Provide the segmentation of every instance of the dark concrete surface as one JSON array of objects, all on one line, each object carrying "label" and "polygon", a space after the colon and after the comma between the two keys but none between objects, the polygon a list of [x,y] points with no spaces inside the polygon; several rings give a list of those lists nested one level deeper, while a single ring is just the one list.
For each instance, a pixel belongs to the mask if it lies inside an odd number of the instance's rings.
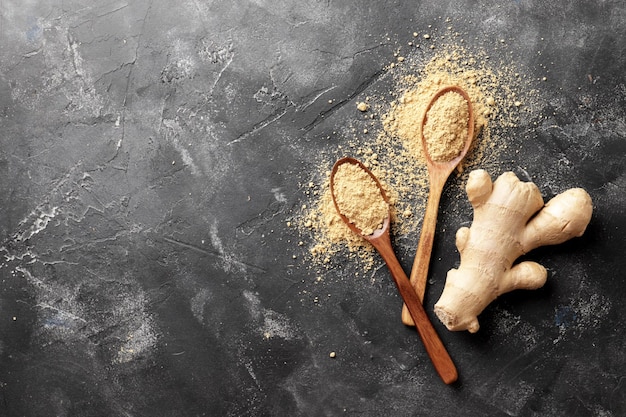
[{"label": "dark concrete surface", "polygon": [[[623,1],[343,1],[189,0],[87,1],[3,0],[0,11],[0,416],[17,416],[622,416],[626,415],[625,260],[626,156],[626,8]],[[547,74],[541,119],[525,120],[510,132],[516,153],[503,154],[503,168],[528,172],[547,197],[574,185],[588,189],[596,208],[586,236],[558,247],[538,249],[532,256],[550,270],[549,282],[541,291],[504,295],[481,315],[480,333],[448,333],[431,313],[444,280],[433,279],[425,304],[460,372],[459,383],[447,387],[438,379],[414,331],[399,324],[400,301],[384,267],[375,269],[373,280],[351,281],[355,267],[348,260],[318,285],[299,248],[297,229],[284,226],[304,200],[301,187],[317,168],[311,157],[338,145],[341,130],[356,118],[353,105],[373,88],[385,89],[385,69],[398,46],[411,41],[413,32],[446,27],[448,18],[471,44],[480,45],[495,57],[502,53],[501,38],[533,79]],[[442,276],[457,260],[452,233],[439,235],[435,248],[432,276]],[[442,218],[440,228],[454,230],[472,215],[463,205],[455,216]],[[397,249],[408,268],[416,245],[407,241]],[[444,194],[442,211],[452,203]]]}]

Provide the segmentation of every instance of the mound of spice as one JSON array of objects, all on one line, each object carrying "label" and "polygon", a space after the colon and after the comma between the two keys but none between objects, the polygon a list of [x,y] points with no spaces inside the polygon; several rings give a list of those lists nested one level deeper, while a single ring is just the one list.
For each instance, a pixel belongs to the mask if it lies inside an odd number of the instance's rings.
[{"label": "mound of spice", "polygon": [[369,235],[373,234],[375,230],[382,228],[384,219],[389,215],[389,208],[387,203],[384,199],[377,184],[371,176],[357,164],[349,163],[344,163],[339,165],[333,179],[334,198],[340,212],[355,226],[361,230],[363,235]]},{"label": "mound of spice", "polygon": [[426,114],[426,122],[423,128],[423,133],[428,153],[432,160],[436,162],[447,162],[458,156],[463,150],[468,133],[469,105],[463,96],[454,91],[450,91],[443,94],[435,101]]}]

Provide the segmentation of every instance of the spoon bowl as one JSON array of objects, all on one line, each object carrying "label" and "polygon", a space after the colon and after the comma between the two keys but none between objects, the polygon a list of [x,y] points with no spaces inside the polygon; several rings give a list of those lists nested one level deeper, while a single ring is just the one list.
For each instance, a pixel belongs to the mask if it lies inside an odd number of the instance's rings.
[{"label": "spoon bowl", "polygon": [[421,301],[415,292],[394,253],[390,238],[390,217],[388,212],[381,227],[368,236],[346,216],[342,212],[335,195],[334,179],[338,169],[341,165],[346,163],[356,165],[366,172],[375,183],[385,203],[389,204],[385,191],[374,174],[358,160],[351,158],[343,158],[336,162],[331,172],[330,186],[333,203],[340,217],[351,230],[371,243],[381,256],[389,268],[392,277],[412,319],[428,354],[436,370],[444,383],[450,384],[457,380],[458,376],[456,368],[442,342],[425,312]]},{"label": "spoon bowl", "polygon": [[[458,86],[446,86],[438,91],[434,94],[425,110],[421,123],[421,140],[423,152],[430,170],[431,165],[434,169],[442,170],[447,169],[454,170],[459,163],[464,159],[471,145],[474,134],[474,118],[471,100],[467,92],[462,88]],[[455,157],[447,161],[439,161],[433,160],[428,150],[427,140],[424,134],[424,127],[428,121],[428,112],[440,97],[450,92],[454,92],[462,96],[468,105],[468,130],[464,145],[459,154]]]},{"label": "spoon bowl", "polygon": [[[466,91],[458,86],[448,86],[439,90],[431,99],[425,111],[421,124],[421,137],[422,147],[429,175],[429,193],[419,241],[410,276],[410,281],[421,302],[423,302],[434,239],[441,196],[448,177],[465,157],[471,145],[474,135],[474,117],[470,98]],[[468,132],[463,148],[457,156],[447,161],[435,161],[429,153],[426,139],[423,134],[425,125],[428,120],[428,112],[440,97],[449,92],[459,93],[468,104]],[[408,325],[415,325],[406,305],[402,309],[402,322]]]},{"label": "spoon bowl", "polygon": [[362,170],[373,180],[383,199],[386,205],[389,206],[389,199],[384,189],[376,176],[360,161],[356,159],[348,157],[344,157],[335,163],[332,169],[330,177],[330,187],[333,204],[338,214],[342,220],[353,232],[371,242],[374,239],[379,238],[382,234],[389,233],[390,221],[389,211],[384,219],[381,228],[374,230],[374,233],[370,235],[364,234],[362,230],[351,221],[340,209],[336,199],[335,188],[335,183],[334,179],[339,168],[344,164],[350,164],[358,166]]}]

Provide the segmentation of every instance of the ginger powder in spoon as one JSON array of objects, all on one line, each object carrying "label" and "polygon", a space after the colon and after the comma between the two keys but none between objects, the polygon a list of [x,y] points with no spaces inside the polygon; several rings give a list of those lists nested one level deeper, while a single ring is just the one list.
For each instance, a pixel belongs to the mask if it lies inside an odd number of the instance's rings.
[{"label": "ginger powder in spoon", "polygon": [[349,219],[349,221],[362,231],[362,234],[367,236],[373,234],[375,230],[382,228],[384,220],[389,214],[389,208],[387,203],[384,199],[376,183],[367,172],[357,165],[350,163],[343,163],[338,168],[334,176],[333,183],[334,194],[335,200],[340,212]]},{"label": "ginger powder in spoon", "polygon": [[463,150],[468,133],[469,106],[463,96],[456,92],[450,91],[440,96],[433,104],[427,113],[427,119],[423,129],[423,134],[426,141],[427,150],[432,160],[436,162],[446,162],[450,161],[459,155]]}]

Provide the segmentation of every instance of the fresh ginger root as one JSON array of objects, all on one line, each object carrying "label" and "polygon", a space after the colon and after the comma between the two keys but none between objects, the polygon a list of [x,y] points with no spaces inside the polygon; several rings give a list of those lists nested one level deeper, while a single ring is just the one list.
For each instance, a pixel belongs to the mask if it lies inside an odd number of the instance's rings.
[{"label": "fresh ginger root", "polygon": [[434,307],[435,313],[448,329],[453,331],[466,330],[474,334],[479,329],[478,316],[488,304],[502,294],[517,289],[537,289],[545,284],[547,277],[547,270],[536,262],[525,261],[512,266],[517,258],[538,246],[559,244],[584,233],[592,215],[592,201],[587,192],[580,188],[570,189],[556,196],[545,205],[539,189],[533,182],[521,182],[513,172],[503,173],[493,184],[488,173],[483,170],[475,170],[470,173],[466,188],[468,198],[474,210],[474,219],[470,228],[461,227],[456,234],[456,244],[461,256],[460,267],[448,272],[443,293]]}]

